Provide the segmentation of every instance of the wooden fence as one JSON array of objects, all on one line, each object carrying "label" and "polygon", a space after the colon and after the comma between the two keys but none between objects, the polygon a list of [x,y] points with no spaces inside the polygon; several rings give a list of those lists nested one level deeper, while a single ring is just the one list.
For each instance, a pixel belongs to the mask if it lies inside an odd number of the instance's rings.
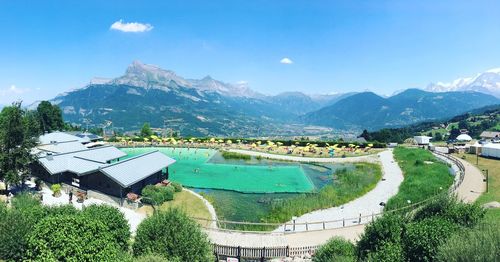
[{"label": "wooden fence", "polygon": [[306,254],[313,255],[315,251],[320,247],[318,246],[292,247],[287,246],[283,247],[242,247],[228,246],[213,244],[213,251],[217,259],[223,258],[232,257],[240,259],[242,258],[249,259],[256,259],[262,261],[268,259],[284,257],[298,257],[306,255]]}]

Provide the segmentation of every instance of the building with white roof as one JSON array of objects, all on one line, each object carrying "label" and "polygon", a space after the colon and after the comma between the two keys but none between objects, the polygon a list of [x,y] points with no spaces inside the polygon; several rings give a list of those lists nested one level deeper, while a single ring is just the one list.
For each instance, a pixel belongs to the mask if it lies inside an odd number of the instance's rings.
[{"label": "building with white roof", "polygon": [[129,191],[138,194],[146,185],[158,183],[168,178],[168,167],[176,161],[157,150],[123,160],[128,155],[114,146],[103,146],[88,148],[83,145],[81,140],[74,140],[74,136],[59,132],[43,135],[40,139],[40,143],[32,152],[38,156],[38,161],[32,165],[32,174],[51,184],[62,183],[78,188],[85,191],[92,190],[123,199]]},{"label": "building with white roof", "polygon": [[500,144],[498,143],[489,143],[482,146],[481,155],[487,157],[495,158],[500,159]]}]

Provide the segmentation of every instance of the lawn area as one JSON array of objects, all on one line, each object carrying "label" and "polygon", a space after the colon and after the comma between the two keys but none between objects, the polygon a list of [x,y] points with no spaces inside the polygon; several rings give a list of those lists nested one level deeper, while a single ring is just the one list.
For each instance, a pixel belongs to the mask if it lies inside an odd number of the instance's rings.
[{"label": "lawn area", "polygon": [[419,202],[429,198],[447,189],[452,185],[454,178],[450,174],[448,165],[440,161],[429,151],[418,148],[411,148],[399,147],[394,150],[395,158],[403,172],[404,180],[400,186],[397,194],[389,200],[385,208],[386,211],[406,206],[409,200],[413,203]]},{"label": "lawn area", "polygon": [[[159,207],[159,210],[166,210],[171,207],[175,208],[179,208],[183,210],[188,216],[200,218],[211,219],[211,216],[208,210],[203,201],[191,193],[185,190],[174,194],[174,200],[165,202]],[[149,215],[153,213],[152,207],[145,205],[139,209],[139,212],[143,212]],[[207,222],[199,223],[203,225],[208,224]]]},{"label": "lawn area", "polygon": [[[471,154],[456,154],[457,157],[461,157],[465,155],[465,160],[479,168],[481,170],[487,169],[489,177],[488,178],[488,193],[484,193],[477,199],[477,203],[482,204],[488,203],[494,201],[500,202],[500,160],[493,159],[481,157],[478,158],[478,164],[476,164],[476,156]],[[494,222],[495,221],[500,221],[500,209],[488,209],[486,216],[486,220]]]}]

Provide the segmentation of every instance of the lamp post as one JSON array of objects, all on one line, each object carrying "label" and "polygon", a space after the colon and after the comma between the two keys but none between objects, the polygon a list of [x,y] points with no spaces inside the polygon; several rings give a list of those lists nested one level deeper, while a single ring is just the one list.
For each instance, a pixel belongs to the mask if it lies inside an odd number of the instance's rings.
[{"label": "lamp post", "polygon": [[483,180],[486,184],[486,193],[488,193],[488,179],[489,181],[488,177],[489,173],[488,174],[488,169],[484,169],[482,170],[485,174],[486,175],[484,180]]}]

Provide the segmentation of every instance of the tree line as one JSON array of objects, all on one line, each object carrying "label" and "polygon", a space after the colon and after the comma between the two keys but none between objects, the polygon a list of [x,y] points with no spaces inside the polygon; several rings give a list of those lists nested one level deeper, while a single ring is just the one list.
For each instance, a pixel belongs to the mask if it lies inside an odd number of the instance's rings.
[{"label": "tree line", "polygon": [[20,184],[25,180],[29,173],[29,165],[34,161],[34,157],[31,152],[32,148],[36,145],[38,137],[45,132],[50,132],[58,130],[64,130],[66,125],[63,120],[62,113],[57,105],[53,105],[47,101],[42,101],[35,110],[28,110],[22,107],[22,102],[14,102],[12,105],[4,107],[0,113],[0,180],[4,181],[8,184],[16,185]]}]

